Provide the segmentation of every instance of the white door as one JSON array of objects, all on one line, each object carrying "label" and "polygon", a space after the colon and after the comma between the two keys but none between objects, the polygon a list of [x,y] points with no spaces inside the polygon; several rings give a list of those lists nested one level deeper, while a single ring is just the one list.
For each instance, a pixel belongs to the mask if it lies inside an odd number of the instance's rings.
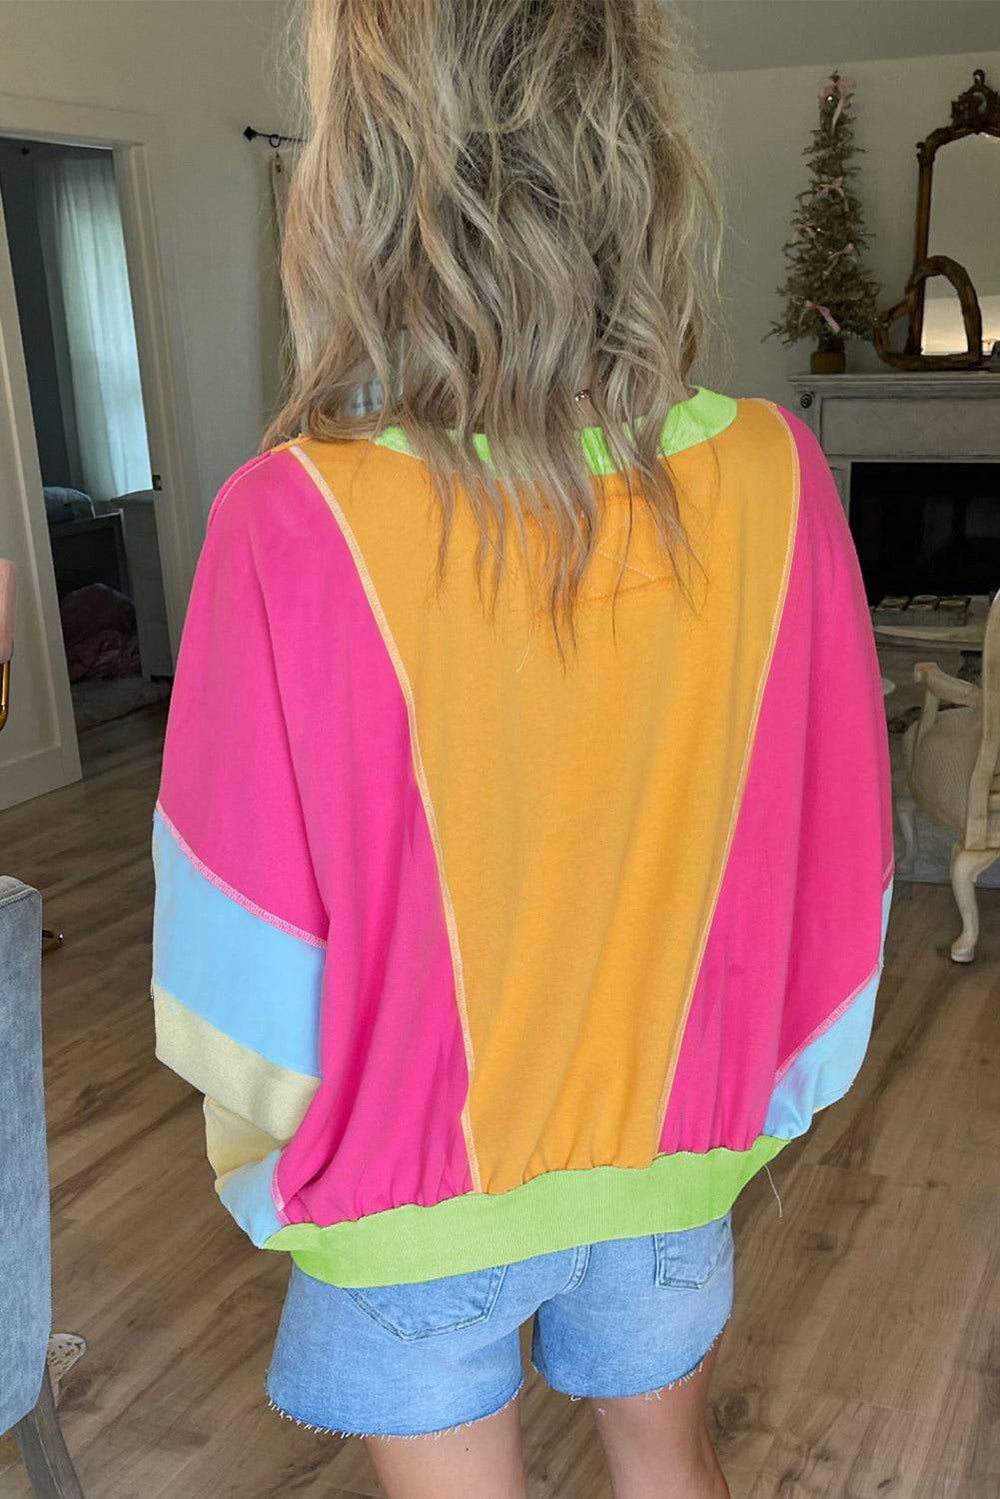
[{"label": "white door", "polygon": [[0,737],[0,810],[78,779],[81,773],[67,665],[60,628],[60,616],[42,494],[42,487],[5,225],[0,210],[0,556],[12,559],[17,569],[18,587],[11,680],[10,717]]},{"label": "white door", "polygon": [[[170,639],[176,655],[191,579],[205,527],[185,368],[173,331],[180,326],[175,289],[161,261],[153,202],[150,160],[163,172],[167,156],[164,124],[153,117],[81,104],[0,94],[0,132],[16,137],[112,148],[124,231],[152,467],[158,479],[157,536]],[[0,810],[80,778],[80,765],[30,402],[3,212],[0,204],[0,556],[12,557],[19,571],[19,595],[9,721],[0,736]]]}]

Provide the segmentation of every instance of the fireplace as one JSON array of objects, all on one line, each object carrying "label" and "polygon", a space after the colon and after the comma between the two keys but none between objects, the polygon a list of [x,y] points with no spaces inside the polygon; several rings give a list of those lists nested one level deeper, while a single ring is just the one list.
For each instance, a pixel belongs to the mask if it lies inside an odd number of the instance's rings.
[{"label": "fireplace", "polygon": [[985,595],[1000,587],[1000,463],[956,462],[855,462],[851,464],[848,514],[869,602],[876,605],[885,595]]},{"label": "fireplace", "polygon": [[958,370],[938,372],[894,372],[793,378],[794,406],[819,439],[836,481],[857,548],[869,602],[877,605],[886,595],[988,596],[1000,587],[1000,373]]}]

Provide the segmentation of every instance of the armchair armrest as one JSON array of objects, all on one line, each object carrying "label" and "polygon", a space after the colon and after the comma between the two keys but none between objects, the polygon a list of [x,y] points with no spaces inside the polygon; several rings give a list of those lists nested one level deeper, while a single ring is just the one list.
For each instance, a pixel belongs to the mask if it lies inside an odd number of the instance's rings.
[{"label": "armchair armrest", "polygon": [[974,684],[962,680],[942,671],[934,662],[917,662],[913,669],[915,682],[923,682],[927,689],[928,695],[932,695],[939,701],[970,706],[978,704],[981,698],[981,688]]},{"label": "armchair armrest", "polygon": [[944,672],[934,662],[917,662],[913,668],[914,680],[925,685],[926,691],[923,707],[915,738],[917,746],[935,722],[939,705],[942,701],[971,707],[981,703],[982,690],[973,684],[963,681]]}]

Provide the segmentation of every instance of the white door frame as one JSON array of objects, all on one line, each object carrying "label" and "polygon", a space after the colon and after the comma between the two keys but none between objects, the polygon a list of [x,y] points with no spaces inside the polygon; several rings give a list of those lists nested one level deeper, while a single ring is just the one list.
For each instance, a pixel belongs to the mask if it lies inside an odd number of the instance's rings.
[{"label": "white door frame", "polygon": [[[180,349],[178,301],[169,263],[161,254],[151,182],[164,180],[168,157],[162,122],[154,116],[80,104],[0,94],[0,135],[112,148],[125,238],[152,471],[161,477],[157,524],[164,593],[174,659],[204,525],[187,379]],[[0,214],[0,478],[0,555],[14,555],[20,582],[10,721],[0,740],[0,809],[79,778],[79,760],[49,543],[41,498],[41,480],[3,219]],[[18,673],[16,660],[28,653],[30,672]],[[13,449],[9,466],[3,451]]]}]

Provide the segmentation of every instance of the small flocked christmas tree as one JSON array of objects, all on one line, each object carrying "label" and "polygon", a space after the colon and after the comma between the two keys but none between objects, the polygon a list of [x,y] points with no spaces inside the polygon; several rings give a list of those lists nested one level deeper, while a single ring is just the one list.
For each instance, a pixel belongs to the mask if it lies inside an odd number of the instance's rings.
[{"label": "small flocked christmas tree", "polygon": [[863,269],[861,256],[870,239],[865,230],[861,205],[851,185],[859,170],[850,161],[861,150],[855,144],[851,100],[854,82],[834,72],[823,84],[819,95],[820,119],[803,153],[809,160],[811,185],[796,196],[797,210],[784,248],[788,274],[778,293],[787,300],[782,317],[772,324],[771,332],[788,345],[808,336],[816,337],[821,358],[813,360],[814,368],[842,369],[845,336],[870,338],[876,317],[877,282]]}]

